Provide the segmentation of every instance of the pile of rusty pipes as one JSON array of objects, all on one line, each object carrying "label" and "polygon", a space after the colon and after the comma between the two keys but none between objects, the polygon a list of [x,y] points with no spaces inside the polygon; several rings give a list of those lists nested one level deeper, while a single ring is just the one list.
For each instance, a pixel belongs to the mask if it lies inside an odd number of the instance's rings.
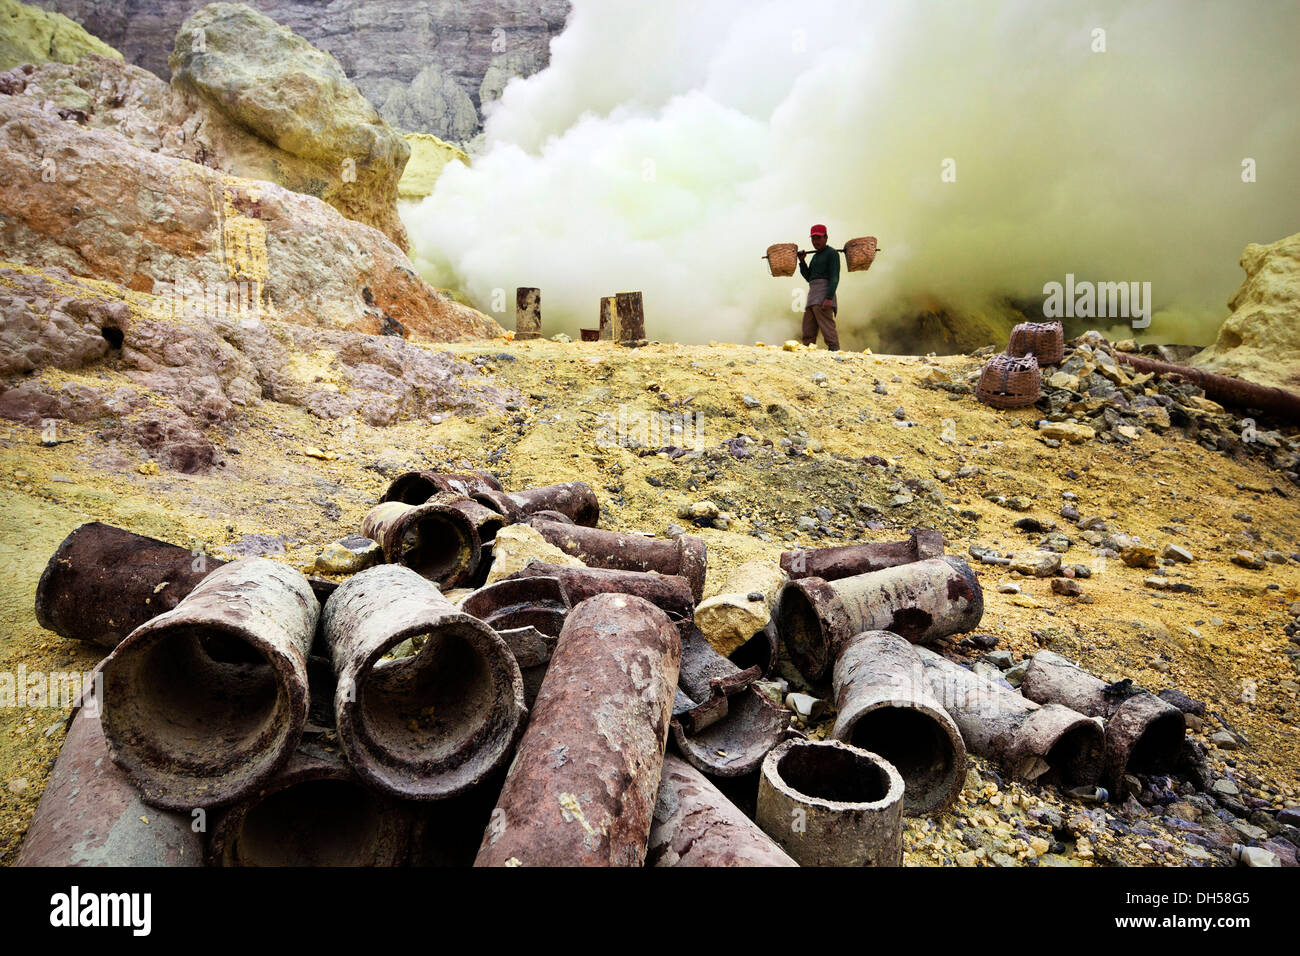
[{"label": "pile of rusty pipes", "polygon": [[[58,633],[112,649],[69,723],[69,733],[19,859],[26,865],[898,865],[902,858],[902,815],[939,812],[950,805],[965,778],[966,748],[1002,760],[1065,763],[1058,779],[1072,784],[1100,768],[1100,744],[1063,759],[1057,738],[1098,726],[1059,704],[994,699],[991,715],[951,689],[980,679],[914,644],[970,630],[982,615],[982,594],[969,566],[944,554],[937,532],[920,532],[909,541],[787,553],[781,563],[789,579],[757,641],[774,643],[766,665],[742,667],[716,651],[692,621],[707,566],[704,542],[687,536],[665,542],[594,528],[600,512],[591,488],[576,482],[506,494],[490,476],[422,473],[399,477],[384,498],[405,510],[367,520],[367,530],[399,560],[413,550],[473,557],[443,562],[474,579],[501,525],[523,520],[588,567],[531,564],[453,606],[438,589],[458,579],[427,573],[437,561],[393,560],[334,585],[261,557],[203,564],[191,551],[98,523],[78,527],[53,555],[36,593],[38,620]],[[832,679],[838,712],[831,741],[807,741],[757,682],[776,664],[776,635],[810,683]],[[445,522],[419,527],[425,513]]]}]

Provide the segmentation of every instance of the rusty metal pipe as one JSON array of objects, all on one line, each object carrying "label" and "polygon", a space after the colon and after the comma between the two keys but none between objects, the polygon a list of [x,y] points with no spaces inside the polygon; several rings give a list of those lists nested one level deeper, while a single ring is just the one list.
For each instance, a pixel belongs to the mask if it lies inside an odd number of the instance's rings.
[{"label": "rusty metal pipe", "polygon": [[501,486],[495,477],[485,472],[458,474],[427,471],[406,472],[392,481],[380,502],[397,502],[415,505],[423,504],[439,493],[468,497],[481,493],[501,492]]},{"label": "rusty metal pipe", "polygon": [[759,783],[756,823],[802,866],[900,866],[902,862],[903,804],[904,783],[897,770],[880,756],[836,740],[789,740],[771,751],[763,762]]},{"label": "rusty metal pipe", "polygon": [[830,581],[915,562],[943,556],[945,545],[942,533],[935,528],[915,531],[908,540],[899,542],[875,542],[817,549],[800,549],[782,552],[779,565],[792,581],[812,576]]},{"label": "rusty metal pipe", "polygon": [[147,620],[174,608],[200,581],[225,562],[191,550],[99,522],[91,522],[78,526],[64,539],[50,559],[36,587],[35,614],[40,625],[67,638],[85,641],[111,649]]},{"label": "rusty metal pipe", "polygon": [[534,559],[504,580],[508,581],[544,577],[556,578],[560,583],[569,606],[573,607],[596,594],[609,593],[622,593],[637,596],[654,604],[664,611],[680,630],[692,624],[694,604],[690,581],[681,576],[648,572],[553,565]]},{"label": "rusty metal pipe", "polygon": [[531,708],[539,690],[565,618],[572,606],[559,579],[547,576],[503,579],[470,595],[460,604],[461,610],[483,621],[495,630],[506,643],[519,665],[523,682],[526,705]]},{"label": "rusty metal pipe", "polygon": [[693,600],[697,603],[702,597],[707,557],[706,546],[702,539],[685,534],[671,540],[648,538],[643,536],[534,519],[527,523],[534,528],[550,543],[566,553],[579,558],[590,567],[629,571],[656,572],[665,575],[682,575],[690,584]]},{"label": "rusty metal pipe", "polygon": [[134,780],[147,803],[168,809],[184,810],[228,804],[263,785],[288,761],[299,741],[308,711],[307,661],[320,609],[308,580],[297,570],[265,557],[238,559],[210,573],[178,606],[138,627],[103,663],[105,695],[103,725],[112,760]]},{"label": "rusty metal pipe", "polygon": [[625,594],[601,594],[580,603],[567,617],[528,727],[514,759],[476,859],[475,866],[639,866],[644,863],[681,658],[680,635],[664,612],[645,600]]},{"label": "rusty metal pipe", "polygon": [[791,867],[799,865],[697,770],[669,752],[665,755],[645,865],[661,867],[710,867],[714,866]]},{"label": "rusty metal pipe", "polygon": [[996,761],[1017,777],[1066,787],[1091,786],[1099,780],[1103,765],[1104,743],[1102,730],[1098,723],[1069,708],[1056,704],[1038,705],[1010,689],[994,683],[928,649],[915,648],[923,663],[926,687],[955,721],[970,752]]},{"label": "rusty metal pipe", "polygon": [[444,588],[459,587],[469,581],[479,567],[482,556],[481,543],[472,521],[462,511],[435,500],[418,506],[389,501],[376,506],[364,517],[361,534],[381,544],[388,563],[407,567]]},{"label": "rusty metal pipe", "polygon": [[1180,710],[1141,688],[1129,694],[1108,693],[1106,682],[1086,672],[1069,660],[1049,651],[1040,651],[1031,659],[1020,689],[1024,696],[1040,704],[1054,703],[1069,707],[1087,716],[1105,720],[1105,758],[1102,781],[1114,793],[1119,793],[1121,780],[1128,773],[1167,773],[1174,768],[1184,744],[1186,728],[1185,717]]},{"label": "rusty metal pipe", "polygon": [[[353,575],[327,602],[322,623],[336,675],[335,713],[339,741],[354,771],[369,785],[410,800],[443,799],[472,787],[508,759],[526,714],[520,670],[507,645],[488,625],[454,607],[436,587],[407,567],[383,565]],[[383,656],[405,640],[423,637],[425,641],[414,656],[383,662]]]},{"label": "rusty metal pipe", "polygon": [[675,744],[687,761],[707,774],[724,777],[740,776],[755,771],[767,753],[787,736],[789,713],[750,686],[762,674],[757,666],[742,670],[715,650],[697,629],[690,627],[683,634],[681,671],[671,727]]},{"label": "rusty metal pipe", "polygon": [[308,866],[313,867],[358,866],[393,867],[405,864],[413,825],[410,807],[363,785],[338,754],[324,750],[318,743],[302,743],[287,765],[257,792],[224,812],[214,827],[206,859],[210,866]]},{"label": "rusty metal pipe", "polygon": [[194,829],[190,814],[158,810],[144,804],[131,780],[111,762],[101,724],[98,697],[84,697],[72,714],[61,750],[17,858],[16,865],[48,867],[95,866],[200,866],[203,862],[203,836]]},{"label": "rusty metal pipe", "polygon": [[925,686],[923,663],[910,643],[893,633],[876,631],[856,635],[843,645],[834,665],[833,678],[837,716],[832,732],[833,737],[884,757],[899,771],[905,783],[904,812],[907,816],[938,813],[953,804],[963,786],[967,770],[966,748],[956,724]]},{"label": "rusty metal pipe", "polygon": [[1265,386],[1187,366],[1172,364],[1122,352],[1114,352],[1116,358],[1141,372],[1149,372],[1162,375],[1176,375],[1201,388],[1209,398],[1224,405],[1245,409],[1254,409],[1279,416],[1293,422],[1300,420],[1300,395],[1280,388]]},{"label": "rusty metal pipe", "polygon": [[828,675],[839,647],[852,636],[867,631],[890,631],[914,643],[925,643],[952,634],[970,631],[978,625],[983,613],[983,593],[977,578],[967,563],[953,556],[943,556],[828,582],[816,576],[793,581],[782,590],[776,617],[778,630],[795,665],[808,681],[820,681]]},{"label": "rusty metal pipe", "polygon": [[499,513],[511,522],[521,522],[544,511],[560,513],[579,526],[595,527],[599,519],[600,510],[598,501],[592,488],[583,481],[573,481],[506,493],[499,491],[481,491],[472,496],[476,500]]}]

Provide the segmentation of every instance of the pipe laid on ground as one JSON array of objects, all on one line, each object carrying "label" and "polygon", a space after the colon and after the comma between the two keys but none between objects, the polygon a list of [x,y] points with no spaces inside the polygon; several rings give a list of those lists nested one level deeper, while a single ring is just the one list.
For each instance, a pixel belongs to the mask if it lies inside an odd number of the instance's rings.
[{"label": "pipe laid on ground", "polygon": [[641,866],[645,859],[681,657],[680,635],[663,611],[639,597],[603,593],[580,603],[568,616],[533,711],[481,844],[475,866]]},{"label": "pipe laid on ground", "polygon": [[655,571],[664,575],[681,575],[689,581],[694,602],[698,602],[702,597],[707,558],[705,543],[699,538],[683,534],[671,540],[649,538],[642,536],[530,518],[528,524],[537,530],[548,542],[566,553],[579,558],[590,567],[639,572]]},{"label": "pipe laid on ground", "polygon": [[1114,793],[1120,793],[1122,777],[1130,773],[1150,774],[1171,772],[1177,762],[1185,740],[1186,722],[1182,712],[1144,689],[1138,689],[1127,696],[1108,692],[1106,682],[1086,672],[1069,660],[1045,649],[1034,655],[1024,675],[1020,690],[1025,697],[1040,704],[1052,703],[1067,706],[1089,717],[1099,717],[1105,720],[1105,760],[1102,781]]},{"label": "pipe laid on ground", "polygon": [[415,505],[423,504],[439,493],[468,497],[481,493],[501,492],[501,486],[495,477],[485,472],[455,474],[430,471],[415,471],[402,474],[392,481],[380,502],[397,502]]},{"label": "pipe laid on ground", "polygon": [[571,604],[560,581],[550,575],[505,579],[483,588],[468,596],[460,605],[461,610],[483,621],[495,630],[511,650],[520,668],[524,689],[526,705],[531,708],[541,685],[556,642]]},{"label": "pipe laid on ground", "polygon": [[112,759],[136,782],[146,803],[179,811],[228,804],[263,785],[286,763],[298,744],[308,710],[307,660],[320,609],[308,580],[299,571],[265,557],[238,559],[210,573],[177,607],[141,625],[105,659],[103,725]]},{"label": "pipe laid on ground", "polygon": [[800,549],[782,552],[779,565],[792,581],[812,576],[830,581],[915,562],[943,556],[945,548],[943,533],[936,529],[923,529],[914,532],[908,540],[899,542],[875,542],[816,549]]},{"label": "pipe laid on ground", "polygon": [[318,743],[302,743],[287,765],[256,793],[226,810],[215,824],[207,855],[208,866],[299,866],[318,867],[351,866],[395,867],[406,863],[412,829],[412,809],[385,794],[365,787],[339,755],[325,750]]},{"label": "pipe laid on ground", "polygon": [[1201,388],[1207,397],[1221,404],[1244,409],[1255,409],[1293,421],[1300,420],[1300,394],[1279,388],[1260,385],[1229,376],[1213,373],[1192,367],[1167,363],[1127,353],[1115,351],[1113,357],[1141,372],[1149,372],[1162,375],[1177,375]]},{"label": "pipe laid on ground", "polygon": [[364,517],[361,534],[381,544],[387,562],[409,568],[445,589],[459,587],[471,580],[481,563],[481,543],[472,521],[460,510],[436,500],[417,506],[389,501],[376,506]]},{"label": "pipe laid on ground", "polygon": [[836,740],[790,740],[773,749],[764,760],[759,781],[756,823],[802,866],[900,866],[902,862],[903,804],[904,783],[897,770],[880,756]]},{"label": "pipe laid on ground", "polygon": [[978,625],[983,613],[983,591],[970,565],[951,555],[892,567],[831,582],[813,576],[790,582],[781,592],[776,617],[778,631],[799,671],[811,682],[827,677],[839,647],[849,638],[865,631],[889,631],[915,643],[925,643],[948,635],[970,631]]},{"label": "pipe laid on ground", "polygon": [[40,625],[67,638],[85,641],[111,649],[149,619],[172,609],[209,574],[225,562],[191,550],[99,522],[91,522],[79,526],[66,537],[50,559],[36,587],[35,614]]},{"label": "pipe laid on ground", "polygon": [[[337,679],[335,710],[339,741],[354,770],[369,785],[407,799],[430,800],[448,797],[474,786],[508,759],[526,714],[520,669],[508,647],[492,628],[451,604],[433,585],[407,567],[384,565],[361,571],[342,584],[327,603],[321,623]],[[395,646],[418,636],[426,639],[415,655],[397,660],[380,660]]]},{"label": "pipe laid on ground", "polygon": [[925,666],[924,675],[927,690],[940,702],[957,725],[969,751],[998,762],[1017,777],[1070,788],[1095,785],[1101,776],[1104,753],[1103,733],[1098,723],[1067,707],[1054,704],[1040,706],[1012,690],[992,682],[924,647],[914,648]]},{"label": "pipe laid on ground", "polygon": [[511,522],[521,522],[541,512],[558,512],[577,525],[591,527],[598,523],[600,511],[599,504],[593,489],[583,481],[572,481],[507,493],[489,490],[478,491],[471,497],[497,512]]},{"label": "pipe laid on ground", "polygon": [[511,581],[542,577],[554,578],[559,581],[570,607],[575,607],[584,600],[601,593],[622,593],[636,596],[660,607],[681,630],[689,627],[693,619],[694,602],[690,582],[683,576],[649,572],[554,565],[532,559],[523,568],[502,580]]},{"label": "pipe laid on ground", "polygon": [[894,633],[875,631],[856,635],[842,646],[834,667],[833,678],[837,716],[832,732],[833,737],[884,757],[899,771],[905,783],[904,812],[908,815],[933,814],[952,806],[964,784],[967,770],[966,748],[956,724],[925,686],[923,663],[911,644]]},{"label": "pipe laid on ground", "polygon": [[112,763],[102,731],[98,698],[82,698],[69,721],[67,734],[17,858],[16,866],[62,867],[101,866],[201,866],[203,862],[203,836],[194,829],[190,814],[155,809],[144,804],[131,780]]},{"label": "pipe laid on ground", "polygon": [[710,867],[714,866],[791,867],[799,865],[698,771],[688,763],[670,753],[665,755],[648,846],[646,865],[661,867]]}]

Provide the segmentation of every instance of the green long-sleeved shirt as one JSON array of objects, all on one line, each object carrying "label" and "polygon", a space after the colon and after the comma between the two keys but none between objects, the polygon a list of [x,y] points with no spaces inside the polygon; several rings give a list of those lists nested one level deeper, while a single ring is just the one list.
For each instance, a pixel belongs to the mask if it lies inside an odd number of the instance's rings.
[{"label": "green long-sleeved shirt", "polygon": [[828,280],[827,298],[835,298],[840,273],[839,252],[828,245],[821,250],[814,253],[809,263],[799,262],[801,275],[809,282],[820,277]]}]

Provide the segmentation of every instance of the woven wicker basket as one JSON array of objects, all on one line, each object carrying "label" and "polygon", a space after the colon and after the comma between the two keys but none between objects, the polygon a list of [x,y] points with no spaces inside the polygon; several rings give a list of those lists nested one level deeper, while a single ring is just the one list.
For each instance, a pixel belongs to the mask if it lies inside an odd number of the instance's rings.
[{"label": "woven wicker basket", "polygon": [[847,264],[848,271],[866,271],[874,260],[877,250],[877,237],[860,237],[848,240],[843,249]]},{"label": "woven wicker basket", "polygon": [[772,277],[788,277],[794,275],[797,262],[797,244],[791,243],[774,244],[768,247],[766,257],[769,263],[769,267]]},{"label": "woven wicker basket", "polygon": [[1018,357],[1004,353],[993,356],[984,368],[976,389],[976,394],[980,401],[996,408],[1013,408],[1024,407],[1034,404],[1041,395],[1041,371],[1033,355]]},{"label": "woven wicker basket", "polygon": [[1059,364],[1064,356],[1064,340],[1062,323],[1058,321],[1038,323],[1022,323],[1015,326],[1012,331],[1007,351],[1008,355],[1017,356],[1032,354],[1040,367]]}]

